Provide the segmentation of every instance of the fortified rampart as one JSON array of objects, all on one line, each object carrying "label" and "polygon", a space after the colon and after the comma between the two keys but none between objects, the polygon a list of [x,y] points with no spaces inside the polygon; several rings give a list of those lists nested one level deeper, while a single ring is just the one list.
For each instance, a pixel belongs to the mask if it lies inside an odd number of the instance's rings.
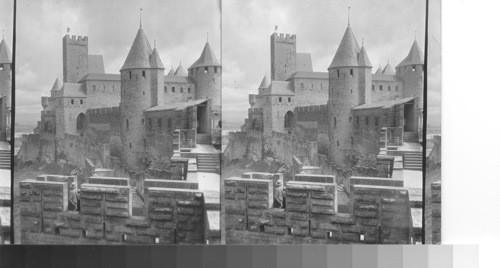
[{"label": "fortified rampart", "polygon": [[21,242],[28,244],[150,244],[156,243],[163,244],[196,244],[205,242],[205,225],[206,219],[203,193],[197,190],[185,189],[164,188],[159,185],[145,187],[144,216],[138,216],[132,215],[132,190],[127,179],[113,178],[90,178],[91,183],[84,183],[80,185],[81,195],[81,208],[79,212],[67,210],[69,185],[76,178],[63,176],[43,175],[34,180],[27,180],[20,182]]},{"label": "fortified rampart", "polygon": [[[338,213],[338,196],[336,183],[328,183],[304,181],[290,181],[286,183],[285,202],[285,209],[272,208],[273,192],[273,177],[256,179],[232,178],[226,179],[224,183],[224,198],[226,222],[226,244],[295,243],[318,243],[327,244],[350,243],[407,244],[411,242],[412,228],[408,191],[400,187],[365,185],[358,184],[353,186],[353,190],[351,194],[351,204],[349,213]],[[308,181],[309,175],[303,178]]]}]

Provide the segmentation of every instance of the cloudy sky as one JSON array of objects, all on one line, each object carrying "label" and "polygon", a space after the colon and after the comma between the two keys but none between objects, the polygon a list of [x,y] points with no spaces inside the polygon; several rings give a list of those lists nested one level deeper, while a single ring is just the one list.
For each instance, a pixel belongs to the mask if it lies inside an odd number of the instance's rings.
[{"label": "cloudy sky", "polygon": [[[142,22],[143,28],[151,44],[156,40],[161,58],[168,71],[171,65],[177,66],[181,60],[186,69],[200,56],[208,35],[212,48],[220,59],[220,32],[221,26],[219,0],[191,0],[175,1],[153,0],[120,0],[112,1],[90,0],[39,0],[35,1],[18,1],[17,52],[17,69],[16,80],[17,84],[16,123],[35,125],[41,111],[40,96],[48,95],[56,77],[62,78],[62,39],[69,26],[71,35],[83,35],[89,37],[89,54],[103,54],[106,73],[118,73],[124,62],[139,27],[139,11],[142,7]],[[5,10],[2,6],[1,11],[0,27],[4,25],[3,14]]]},{"label": "cloudy sky", "polygon": [[9,48],[12,53],[13,45],[12,47],[13,27],[13,1],[0,1],[0,38],[2,38],[1,34],[5,31],[5,39]]},{"label": "cloudy sky", "polygon": [[[386,0],[382,1],[364,0],[351,1],[341,0],[312,0],[308,1],[296,0],[263,1],[259,0],[235,0],[222,2],[223,56],[223,121],[228,128],[237,129],[242,124],[247,114],[249,93],[256,93],[263,76],[270,74],[270,55],[269,38],[277,24],[279,33],[297,34],[297,52],[307,52],[312,54],[313,67],[315,71],[326,72],[328,66],[331,62],[347,26],[347,8],[351,5],[351,26],[360,46],[362,37],[370,59],[375,68],[389,60],[392,66],[396,66],[407,55],[416,35],[423,52],[424,46],[425,22],[425,1],[417,0]],[[432,99],[429,104],[440,104],[440,81],[440,76],[429,80],[429,95]],[[429,123],[435,124],[441,121],[436,111],[429,108]],[[429,64],[429,72],[440,72],[439,61],[434,61]],[[430,46],[437,45],[438,35]]]}]

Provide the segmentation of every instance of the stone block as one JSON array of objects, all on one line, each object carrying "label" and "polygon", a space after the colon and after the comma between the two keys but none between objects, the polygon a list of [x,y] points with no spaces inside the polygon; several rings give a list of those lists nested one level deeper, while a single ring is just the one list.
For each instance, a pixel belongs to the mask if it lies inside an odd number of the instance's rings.
[{"label": "stone block", "polygon": [[178,206],[191,207],[199,207],[203,204],[202,203],[201,201],[193,200],[179,200],[176,202]]},{"label": "stone block", "polygon": [[118,209],[111,208],[107,208],[105,211],[105,215],[108,216],[117,217],[128,218],[130,215],[128,210]]},{"label": "stone block", "polygon": [[99,215],[103,215],[103,209],[100,207],[91,207],[81,206],[81,208],[80,212],[83,214]]},{"label": "stone block", "polygon": [[63,211],[64,209],[63,204],[48,203],[44,203],[43,206],[43,210],[50,211]]},{"label": "stone block", "polygon": [[81,200],[101,200],[103,199],[103,195],[98,193],[81,193],[80,196]]},{"label": "stone block", "polygon": [[151,212],[149,214],[149,218],[152,220],[167,221],[171,221],[173,218],[173,216],[169,214],[163,214]]},{"label": "stone block", "polygon": [[117,209],[121,209],[128,210],[129,206],[129,204],[124,202],[106,202],[105,207],[106,205],[106,209],[112,208]]},{"label": "stone block", "polygon": [[65,228],[61,228],[59,231],[59,235],[64,236],[70,237],[73,238],[80,238],[82,234],[82,231],[78,229]]},{"label": "stone block", "polygon": [[332,207],[322,206],[312,206],[311,211],[311,213],[316,213],[320,214],[333,215],[335,212],[333,208]]}]

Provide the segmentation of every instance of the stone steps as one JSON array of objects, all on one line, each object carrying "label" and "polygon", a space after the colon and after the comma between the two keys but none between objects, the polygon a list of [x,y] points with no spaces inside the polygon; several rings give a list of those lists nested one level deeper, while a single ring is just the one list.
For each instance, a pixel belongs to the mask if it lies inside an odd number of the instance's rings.
[{"label": "stone steps", "polygon": [[201,154],[197,155],[197,168],[198,172],[218,173],[220,169],[220,154],[216,153],[214,154]]},{"label": "stone steps", "polygon": [[0,169],[5,169],[10,170],[11,168],[11,154],[10,150],[0,150]]},{"label": "stone steps", "polygon": [[212,143],[211,136],[208,134],[202,134],[198,133],[197,136],[197,144],[210,144]]},{"label": "stone steps", "polygon": [[404,154],[403,161],[403,168],[409,170],[422,170],[423,163],[422,154],[418,152],[408,152]]}]

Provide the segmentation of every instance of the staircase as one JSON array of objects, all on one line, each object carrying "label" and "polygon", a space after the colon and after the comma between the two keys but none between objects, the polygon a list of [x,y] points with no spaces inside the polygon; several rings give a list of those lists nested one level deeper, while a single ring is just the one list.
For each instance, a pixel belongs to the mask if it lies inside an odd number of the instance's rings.
[{"label": "staircase", "polygon": [[10,170],[11,168],[11,151],[9,150],[0,150],[0,169],[5,169]]},{"label": "staircase", "polygon": [[404,134],[403,141],[406,142],[415,142],[419,143],[418,134],[417,132],[405,131]]},{"label": "staircase", "polygon": [[197,168],[198,172],[218,173],[220,170],[220,154],[218,153],[208,153],[206,154],[198,154],[197,157]]},{"label": "staircase", "polygon": [[409,170],[422,170],[422,152],[405,152],[403,158],[403,168]]},{"label": "staircase", "polygon": [[196,143],[199,144],[212,144],[211,136],[209,134],[203,133],[197,133],[197,139]]}]

